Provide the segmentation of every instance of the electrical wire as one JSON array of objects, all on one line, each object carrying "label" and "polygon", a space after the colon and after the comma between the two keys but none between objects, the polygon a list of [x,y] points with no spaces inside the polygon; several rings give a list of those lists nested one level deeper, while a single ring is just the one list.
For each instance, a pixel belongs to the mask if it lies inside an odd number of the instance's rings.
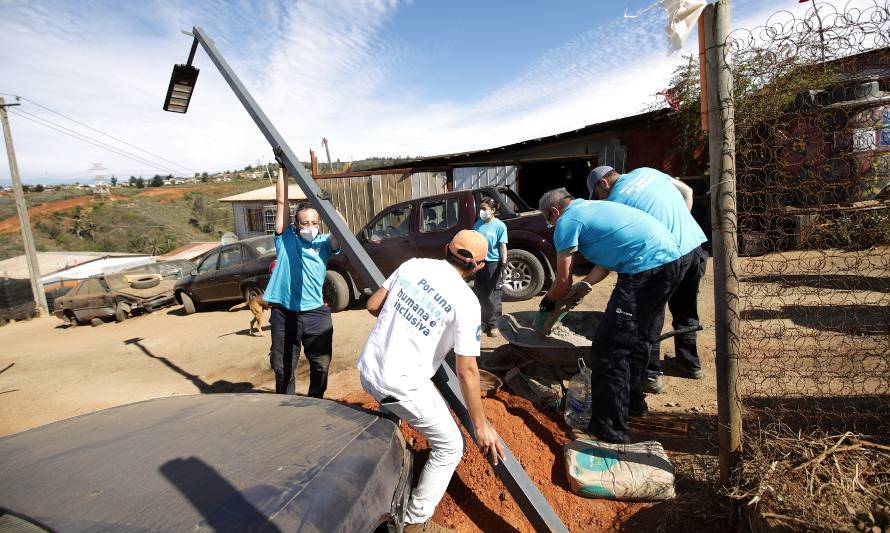
[{"label": "electrical wire", "polygon": [[160,169],[172,174],[184,175],[183,173],[161,165],[131,153],[122,151],[122,150],[80,133],[32,114],[18,110],[9,110],[9,114],[14,114],[22,118],[76,139],[106,150],[131,160],[147,165],[149,168]]},{"label": "electrical wire", "polygon": [[152,152],[132,144],[124,140],[68,116],[58,111],[52,109],[31,99],[17,95],[6,93],[0,93],[5,95],[14,96],[18,99],[29,102],[34,105],[64,118],[107,137],[135,149],[150,155],[156,158],[189,171],[191,173],[196,173],[197,171],[180,163],[171,160]]}]

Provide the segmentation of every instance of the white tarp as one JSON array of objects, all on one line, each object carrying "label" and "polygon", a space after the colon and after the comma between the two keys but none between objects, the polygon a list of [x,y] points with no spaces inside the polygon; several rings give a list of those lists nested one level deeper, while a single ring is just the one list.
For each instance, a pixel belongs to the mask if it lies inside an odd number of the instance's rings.
[{"label": "white tarp", "polygon": [[658,0],[657,2],[633,15],[625,14],[625,18],[635,18],[644,12],[654,8],[660,6],[668,13],[668,23],[666,29],[670,46],[669,53],[674,53],[680,50],[696,26],[700,16],[708,2],[704,0]]}]

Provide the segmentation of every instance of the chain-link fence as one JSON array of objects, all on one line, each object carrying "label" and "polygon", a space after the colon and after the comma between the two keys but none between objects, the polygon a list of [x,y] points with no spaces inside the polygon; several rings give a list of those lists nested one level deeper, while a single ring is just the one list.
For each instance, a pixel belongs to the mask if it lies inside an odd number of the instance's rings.
[{"label": "chain-link fence", "polygon": [[738,374],[733,393],[743,403],[743,459],[735,478],[735,495],[789,527],[813,529],[889,527],[887,497],[890,480],[890,348],[890,5],[887,0],[870,0],[837,5],[813,2],[804,15],[777,12],[761,27],[733,31],[727,41],[734,89],[736,200],[739,252],[738,275],[738,332]]},{"label": "chain-link fence", "polygon": [[775,13],[762,28],[735,31],[729,36],[735,91],[737,198],[740,249],[739,296],[741,319],[740,391],[748,414],[767,414],[792,426],[848,430],[877,435],[890,435],[890,47],[890,6],[885,2],[864,5],[840,7],[820,2],[800,18],[786,12]]}]

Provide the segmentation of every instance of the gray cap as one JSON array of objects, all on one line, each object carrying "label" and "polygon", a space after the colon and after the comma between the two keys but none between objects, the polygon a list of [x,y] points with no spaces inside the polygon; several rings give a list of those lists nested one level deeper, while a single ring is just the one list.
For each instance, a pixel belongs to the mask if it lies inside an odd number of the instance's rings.
[{"label": "gray cap", "polygon": [[594,190],[596,185],[605,175],[614,170],[611,166],[598,166],[590,172],[587,178],[587,185],[590,199],[594,198]]}]

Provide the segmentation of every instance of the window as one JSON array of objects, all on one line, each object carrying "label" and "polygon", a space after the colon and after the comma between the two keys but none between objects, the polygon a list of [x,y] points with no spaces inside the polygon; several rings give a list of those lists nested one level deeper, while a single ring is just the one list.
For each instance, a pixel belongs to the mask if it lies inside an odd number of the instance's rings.
[{"label": "window", "polygon": [[103,294],[106,292],[99,279],[93,278],[84,282],[78,294],[82,296],[98,296]]},{"label": "window", "polygon": [[408,235],[409,230],[412,206],[408,205],[391,210],[379,218],[370,229],[369,240],[373,242],[379,242],[383,240]]},{"label": "window", "polygon": [[252,232],[264,232],[266,228],[265,227],[263,208],[247,208],[246,211],[247,231]]},{"label": "window", "polygon": [[254,241],[250,241],[252,246],[256,249],[259,255],[266,255],[264,254],[275,252],[275,248],[274,241],[272,236],[265,236],[267,237],[258,238]]},{"label": "window", "polygon": [[458,200],[455,198],[448,198],[448,199],[430,202],[426,202],[421,205],[422,221],[421,228],[421,232],[425,233],[441,231],[449,229],[458,224]]},{"label": "window", "polygon": [[198,273],[204,273],[208,272],[215,271],[217,266],[217,261],[219,256],[219,252],[215,252],[210,255],[202,262],[198,268]]},{"label": "window", "polygon": [[220,252],[219,265],[218,269],[222,270],[231,267],[241,265],[241,245],[237,245],[224,249]]}]

